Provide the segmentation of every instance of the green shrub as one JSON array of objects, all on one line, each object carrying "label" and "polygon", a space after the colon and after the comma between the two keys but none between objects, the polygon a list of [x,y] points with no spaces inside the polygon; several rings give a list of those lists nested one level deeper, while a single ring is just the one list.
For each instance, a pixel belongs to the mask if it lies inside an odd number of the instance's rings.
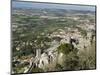
[{"label": "green shrub", "polygon": [[66,57],[64,63],[64,69],[67,70],[78,70],[79,68],[79,57],[76,53],[72,51],[72,52],[69,53]]},{"label": "green shrub", "polygon": [[[60,66],[64,67],[61,69],[66,70],[78,70],[79,68],[79,56],[77,55],[78,49],[76,48],[72,48],[73,45],[65,43],[66,44],[62,44],[58,47],[58,51],[64,54],[66,56],[62,59],[66,59],[62,62],[64,63]],[[59,65],[58,64],[58,66],[59,66]]]},{"label": "green shrub", "polygon": [[60,52],[66,55],[66,54],[70,54],[68,53],[70,52],[74,49],[72,49],[72,45],[67,43],[63,44],[62,44],[57,48],[58,50],[58,52]]},{"label": "green shrub", "polygon": [[59,71],[63,70],[63,68],[60,64],[56,64],[55,68],[58,72]]},{"label": "green shrub", "polygon": [[44,72],[43,69],[38,68],[34,68],[33,67],[32,72]]}]

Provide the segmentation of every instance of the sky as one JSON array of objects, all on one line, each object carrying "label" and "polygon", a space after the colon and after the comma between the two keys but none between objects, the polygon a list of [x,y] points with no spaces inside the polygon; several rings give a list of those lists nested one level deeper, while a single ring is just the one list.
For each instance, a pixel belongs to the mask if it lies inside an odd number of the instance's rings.
[{"label": "sky", "polygon": [[45,3],[31,2],[27,2],[17,1],[13,1],[12,3],[12,7],[17,8],[38,8],[36,9],[41,8],[51,8],[62,9],[66,9],[79,10],[86,10],[95,11],[95,6],[90,6],[86,5],[88,6],[84,5],[76,5],[62,4],[56,4],[52,3],[54,4],[49,3]]}]

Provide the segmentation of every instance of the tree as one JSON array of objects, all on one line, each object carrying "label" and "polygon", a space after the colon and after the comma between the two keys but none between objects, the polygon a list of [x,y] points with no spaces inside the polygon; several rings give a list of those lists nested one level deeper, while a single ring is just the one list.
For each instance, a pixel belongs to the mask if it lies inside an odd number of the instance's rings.
[{"label": "tree", "polygon": [[71,44],[65,43],[66,44],[62,44],[57,48],[58,50],[58,52],[60,52],[66,55],[70,53],[68,52],[70,52],[74,49],[71,48],[73,48]]},{"label": "tree", "polygon": [[75,70],[79,69],[79,58],[77,54],[78,50],[77,48],[73,48],[71,44],[65,43],[66,44],[62,44],[56,49],[58,49],[58,53],[60,53],[60,52],[64,54],[65,57],[62,59],[66,59],[62,62],[64,63],[61,65],[63,68],[63,70]]}]

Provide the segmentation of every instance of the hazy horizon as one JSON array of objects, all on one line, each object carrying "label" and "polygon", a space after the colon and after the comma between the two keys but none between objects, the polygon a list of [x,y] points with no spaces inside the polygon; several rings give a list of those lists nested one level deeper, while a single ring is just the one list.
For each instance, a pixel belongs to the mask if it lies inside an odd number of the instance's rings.
[{"label": "hazy horizon", "polygon": [[84,10],[85,11],[86,10],[91,11],[95,11],[95,6],[83,5],[76,5],[72,4],[74,5],[70,4],[58,4],[50,3],[46,3],[32,2],[28,2],[24,1],[26,2],[22,1],[12,1],[12,8],[36,8],[36,9],[40,8],[45,9],[43,8],[54,9],[64,9],[68,10],[66,9],[73,10]]}]

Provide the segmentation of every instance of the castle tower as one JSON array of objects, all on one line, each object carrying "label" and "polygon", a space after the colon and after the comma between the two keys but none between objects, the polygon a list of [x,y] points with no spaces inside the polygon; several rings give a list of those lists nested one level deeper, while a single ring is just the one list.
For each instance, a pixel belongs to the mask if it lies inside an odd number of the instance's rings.
[{"label": "castle tower", "polygon": [[41,55],[41,49],[37,49],[36,52],[36,57],[40,57]]}]

